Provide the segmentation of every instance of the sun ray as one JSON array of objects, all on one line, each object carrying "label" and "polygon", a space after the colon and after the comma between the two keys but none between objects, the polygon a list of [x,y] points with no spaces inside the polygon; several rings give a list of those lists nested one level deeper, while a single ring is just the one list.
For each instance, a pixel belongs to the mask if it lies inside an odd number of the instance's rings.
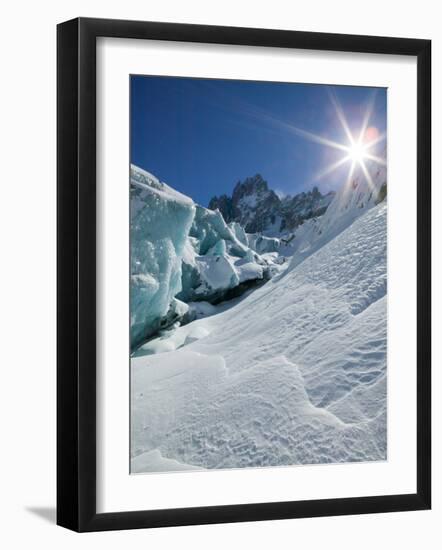
[{"label": "sun ray", "polygon": [[346,188],[348,188],[351,182],[353,175],[356,163],[356,161],[352,160],[351,163],[348,174],[346,182]]},{"label": "sun ray", "polygon": [[297,127],[289,123],[283,121],[271,116],[267,113],[263,113],[259,116],[268,120],[272,124],[277,127],[287,130],[294,134],[305,138],[311,141],[334,148],[345,151],[347,151],[347,147],[340,143],[310,132]]},{"label": "sun ray", "polygon": [[288,125],[293,132],[314,142],[344,151],[348,151],[348,147],[344,145],[334,141],[315,134],[309,132],[290,125]]},{"label": "sun ray", "polygon": [[388,165],[387,164],[386,160],[378,156],[365,152],[364,155],[364,157],[370,160],[372,160],[384,166]]},{"label": "sun ray", "polygon": [[347,147],[340,143],[310,132],[272,116],[268,113],[261,109],[248,107],[244,107],[244,110],[252,117],[260,120],[264,119],[274,127],[285,130],[316,143],[338,149],[338,150],[347,151]]},{"label": "sun ray", "polygon": [[354,137],[351,131],[341,105],[335,92],[332,88],[326,87],[331,102],[335,110],[338,119],[345,133],[348,143],[341,143],[295,126],[272,116],[263,110],[246,106],[245,110],[250,116],[265,120],[276,128],[282,129],[312,142],[339,150],[345,153],[343,157],[329,165],[315,175],[312,182],[316,182],[335,171],[349,161],[350,164],[345,187],[349,189],[351,180],[357,166],[361,167],[362,172],[370,187],[374,189],[374,184],[364,160],[370,160],[385,166],[386,162],[383,158],[372,153],[370,149],[387,138],[385,132],[369,142],[363,142],[373,113],[377,90],[372,92],[367,103],[360,129]]},{"label": "sun ray", "polygon": [[379,143],[385,139],[386,137],[386,132],[383,133],[378,136],[378,137],[371,141],[366,144],[365,143],[365,148],[368,149]]},{"label": "sun ray", "polygon": [[353,144],[354,139],[347,122],[342,108],[334,91],[329,87],[327,89],[332,103],[336,111],[339,120],[346,134],[350,144]]},{"label": "sun ray", "polygon": [[318,173],[317,173],[312,182],[313,183],[314,183],[322,179],[326,176],[333,172],[348,161],[349,160],[349,156],[344,156],[336,162],[332,164],[322,171]]},{"label": "sun ray", "polygon": [[377,94],[377,90],[374,90],[371,95],[364,116],[360,132],[358,141],[359,143],[363,143],[363,141],[368,125],[370,119],[373,111],[375,99]]},{"label": "sun ray", "polygon": [[371,190],[375,190],[375,186],[370,174],[371,173],[369,173],[364,161],[362,160],[360,163],[360,165],[364,174],[368,184]]},{"label": "sun ray", "polygon": [[354,160],[351,160],[345,183],[343,187],[343,193],[341,194],[339,199],[341,204],[342,205],[347,199],[348,194],[350,190],[351,184],[351,182],[353,175],[356,163]]}]

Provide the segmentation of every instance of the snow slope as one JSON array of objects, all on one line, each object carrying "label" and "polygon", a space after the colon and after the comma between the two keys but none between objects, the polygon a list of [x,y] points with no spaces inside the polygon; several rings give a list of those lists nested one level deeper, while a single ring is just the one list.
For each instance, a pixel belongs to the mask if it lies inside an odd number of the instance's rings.
[{"label": "snow slope", "polygon": [[193,322],[170,333],[154,354],[132,358],[132,469],[142,471],[156,471],[164,467],[155,460],[143,462],[142,456],[154,451],[165,459],[179,462],[179,467],[222,468],[378,460],[386,460],[386,203],[369,209],[341,233],[307,257],[278,280],[273,279],[228,310]]},{"label": "snow slope", "polygon": [[386,168],[372,161],[365,161],[371,182],[369,182],[360,168],[355,170],[353,178],[341,187],[336,194],[322,217],[309,219],[296,229],[295,238],[291,244],[294,250],[289,270],[294,268],[307,257],[330,241],[350,225],[365,212],[372,208],[384,198],[382,189],[386,189]]}]

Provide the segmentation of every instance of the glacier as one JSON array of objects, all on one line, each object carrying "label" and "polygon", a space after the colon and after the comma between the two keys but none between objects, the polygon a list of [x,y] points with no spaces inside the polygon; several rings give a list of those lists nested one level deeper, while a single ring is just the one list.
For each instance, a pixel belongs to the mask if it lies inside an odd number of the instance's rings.
[{"label": "glacier", "polygon": [[131,271],[130,304],[131,345],[133,349],[151,335],[156,333],[160,327],[168,325],[183,314],[187,306],[174,298],[182,289],[181,264],[187,237],[195,215],[195,206],[192,200],[171,188],[151,174],[132,165],[130,181],[130,267]]},{"label": "glacier", "polygon": [[246,288],[244,283],[268,279],[280,269],[273,257],[264,257],[249,246],[248,236],[242,226],[235,222],[227,225],[219,210],[212,211],[199,205],[195,205],[195,215],[189,233],[182,259],[182,288],[176,297],[186,303],[199,300],[218,302],[226,298],[230,290]]},{"label": "glacier", "polygon": [[[387,454],[386,409],[386,342],[387,288],[386,235],[387,201],[380,202],[374,191],[357,184],[349,193],[337,194],[331,203],[329,219],[306,220],[295,235],[295,253],[288,269],[225,309],[201,302],[202,315],[186,325],[174,327],[148,342],[149,352],[131,358],[131,451],[132,471],[153,472],[163,470],[229,468],[386,460]],[[225,258],[223,245],[210,238],[207,246],[208,258]],[[201,235],[192,243],[183,243],[183,250],[195,260],[201,251]],[[233,261],[247,262],[253,251]],[[381,189],[381,174],[376,181],[376,190]],[[231,241],[225,239],[227,251]]]},{"label": "glacier", "polygon": [[267,279],[280,270],[279,264],[275,262],[273,257],[262,257],[248,246],[248,238],[243,228],[238,224],[227,225],[219,211],[212,211],[194,203],[192,199],[178,192],[148,172],[132,164],[130,182],[131,230],[131,277],[130,298],[131,320],[131,349],[134,350],[159,332],[185,320],[188,309],[187,303],[195,300],[220,302],[235,288],[239,293],[246,289],[251,282]]}]

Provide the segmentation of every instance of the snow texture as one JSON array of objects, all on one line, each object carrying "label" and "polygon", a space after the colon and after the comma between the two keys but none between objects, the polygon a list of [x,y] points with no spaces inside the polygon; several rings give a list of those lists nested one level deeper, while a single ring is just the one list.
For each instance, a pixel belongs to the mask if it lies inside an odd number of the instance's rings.
[{"label": "snow texture", "polygon": [[370,161],[366,161],[371,180],[370,184],[361,169],[356,170],[352,180],[343,185],[336,194],[322,217],[309,219],[296,230],[292,244],[294,251],[289,270],[295,267],[306,258],[338,235],[364,213],[375,206],[379,201],[381,190],[386,183],[386,168],[375,164]]},{"label": "snow texture", "polygon": [[[352,188],[352,192],[338,193],[324,216],[319,221],[307,220],[302,234],[295,235],[305,248],[298,246],[289,269],[226,309],[217,313],[203,306],[199,318],[184,326],[173,328],[166,334],[146,344],[152,348],[131,359],[132,447],[132,472],[150,472],[194,467],[207,469],[385,460],[387,451],[386,416],[386,297],[387,285],[386,258],[386,202],[379,204],[366,188]],[[201,253],[202,242],[206,252],[218,242],[208,231],[197,234],[197,252],[192,245],[194,257]],[[226,256],[209,255],[209,262]]]}]

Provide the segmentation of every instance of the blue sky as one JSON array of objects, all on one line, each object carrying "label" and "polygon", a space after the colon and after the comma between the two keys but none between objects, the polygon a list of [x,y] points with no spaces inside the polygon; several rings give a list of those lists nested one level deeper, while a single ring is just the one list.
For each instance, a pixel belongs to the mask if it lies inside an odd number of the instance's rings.
[{"label": "blue sky", "polygon": [[[345,155],[341,150],[327,146],[307,138],[304,131],[344,144],[349,143],[331,98],[336,98],[354,135],[358,135],[371,100],[373,107],[368,126],[375,133],[383,134],[386,130],[386,89],[303,84],[145,76],[131,76],[131,162],[147,170],[176,189],[190,196],[205,207],[212,196],[231,192],[237,181],[259,173],[268,181],[270,187],[279,193],[292,195],[317,185],[322,192],[338,188],[346,178],[348,163],[325,177],[317,179],[318,174]],[[375,147],[374,153],[381,155],[385,148],[385,139]]]}]

